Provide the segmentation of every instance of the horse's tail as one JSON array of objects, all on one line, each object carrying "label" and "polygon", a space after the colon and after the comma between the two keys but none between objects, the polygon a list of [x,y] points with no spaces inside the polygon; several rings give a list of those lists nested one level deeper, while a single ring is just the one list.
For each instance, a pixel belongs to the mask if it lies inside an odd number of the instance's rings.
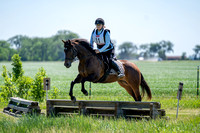
[{"label": "horse's tail", "polygon": [[142,88],[142,97],[143,97],[145,93],[145,89],[146,90],[148,97],[149,101],[152,97],[151,90],[150,89],[146,81],[145,81],[143,76],[141,72],[141,84],[140,84]]}]

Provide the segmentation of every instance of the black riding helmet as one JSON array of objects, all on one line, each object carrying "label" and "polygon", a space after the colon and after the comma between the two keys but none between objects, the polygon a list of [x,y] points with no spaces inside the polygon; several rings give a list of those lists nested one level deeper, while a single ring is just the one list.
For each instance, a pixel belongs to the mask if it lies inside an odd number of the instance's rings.
[{"label": "black riding helmet", "polygon": [[96,24],[100,24],[105,25],[105,23],[103,19],[101,18],[97,18],[95,22],[95,26]]}]

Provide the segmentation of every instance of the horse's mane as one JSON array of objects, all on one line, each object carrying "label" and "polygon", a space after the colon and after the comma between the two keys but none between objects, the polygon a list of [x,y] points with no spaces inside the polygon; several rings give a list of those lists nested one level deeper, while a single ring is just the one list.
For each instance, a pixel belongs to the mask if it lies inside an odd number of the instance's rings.
[{"label": "horse's mane", "polygon": [[97,55],[95,51],[91,48],[88,41],[84,39],[74,39],[71,41],[77,42],[82,46],[84,47],[88,50],[94,55],[96,56]]}]

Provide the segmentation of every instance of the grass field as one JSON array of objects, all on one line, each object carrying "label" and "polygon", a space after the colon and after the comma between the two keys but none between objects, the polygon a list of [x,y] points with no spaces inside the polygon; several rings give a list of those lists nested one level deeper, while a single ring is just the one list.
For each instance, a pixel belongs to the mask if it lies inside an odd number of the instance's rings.
[{"label": "grass field", "polygon": [[[139,68],[143,74],[152,91],[152,101],[160,102],[163,109],[165,109],[169,119],[161,119],[146,121],[148,120],[134,120],[128,121],[122,118],[118,119],[99,119],[91,117],[77,116],[70,117],[48,118],[44,116],[36,117],[25,117],[18,119],[10,117],[0,113],[0,132],[71,132],[200,132],[200,98],[196,98],[196,83],[197,73],[196,69],[200,62],[194,61],[174,61],[152,62],[145,62],[133,61]],[[23,68],[25,71],[25,75],[33,77],[39,68],[42,67],[47,71],[47,75],[51,78],[51,86],[55,86],[59,88],[60,92],[59,95],[59,99],[71,99],[68,95],[69,91],[70,83],[76,76],[78,73],[77,68],[78,62],[74,63],[71,68],[67,69],[64,67],[63,62],[23,62]],[[92,84],[92,96],[91,100],[134,101],[127,92],[116,83],[112,83],[110,84]],[[177,100],[176,98],[178,86],[180,81],[184,83],[182,100],[180,102],[179,118],[176,121],[176,112]],[[83,95],[80,90],[82,85],[78,84],[74,86],[74,94],[78,100],[84,99],[85,100],[89,100],[89,98]],[[2,65],[6,65],[10,72],[12,67],[10,62],[0,62],[0,72],[2,72]],[[1,111],[5,107],[7,103],[1,103],[0,107]],[[40,103],[41,109],[45,109],[45,102]],[[88,82],[85,84],[87,89],[90,87]],[[2,84],[2,77],[0,77],[0,84]],[[145,96],[142,101],[147,101]]]}]

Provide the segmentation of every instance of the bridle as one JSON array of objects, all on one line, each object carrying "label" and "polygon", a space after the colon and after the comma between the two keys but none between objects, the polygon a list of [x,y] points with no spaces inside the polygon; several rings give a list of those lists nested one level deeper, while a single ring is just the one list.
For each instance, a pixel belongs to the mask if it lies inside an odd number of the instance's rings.
[{"label": "bridle", "polygon": [[[71,58],[65,57],[65,60],[68,60],[73,61],[77,55],[78,53],[76,49],[74,48],[72,48],[73,52],[74,53],[76,53],[72,55],[74,56]],[[65,52],[67,49],[67,47],[65,47],[64,50]]]},{"label": "bridle", "polygon": [[[65,60],[69,60],[73,62],[76,57],[77,57],[78,53],[78,52],[73,46],[72,51],[73,49],[73,53],[76,53],[72,55],[74,56],[71,58],[65,57]],[[87,55],[79,57],[82,59],[89,57],[94,55],[93,54],[89,54]],[[102,63],[98,56],[97,57],[97,58],[101,64],[102,64]],[[65,47],[64,50],[67,50],[67,47]],[[79,59],[79,60],[80,60],[81,59]]]}]

